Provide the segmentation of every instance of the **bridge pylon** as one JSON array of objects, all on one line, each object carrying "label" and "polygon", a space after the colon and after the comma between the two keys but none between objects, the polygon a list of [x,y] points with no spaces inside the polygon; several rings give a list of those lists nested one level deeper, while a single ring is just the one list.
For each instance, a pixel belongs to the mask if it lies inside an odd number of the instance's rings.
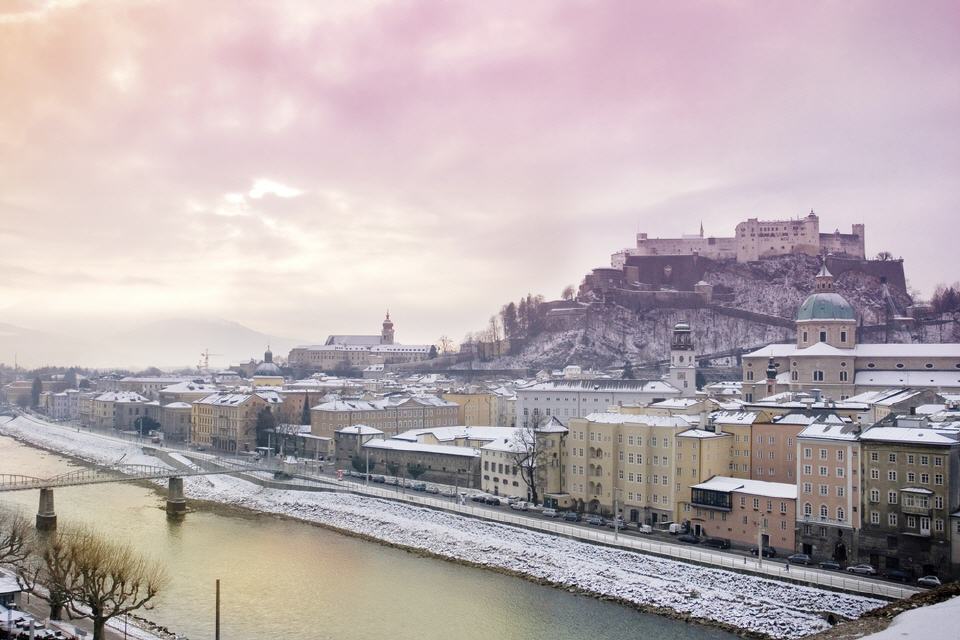
[{"label": "bridge pylon", "polygon": [[186,503],[183,490],[183,477],[170,477],[168,480],[168,495],[166,505],[166,512],[169,517],[180,518],[186,513]]},{"label": "bridge pylon", "polygon": [[56,529],[57,523],[57,518],[54,507],[54,494],[52,488],[40,488],[39,508],[36,518],[36,528],[41,531],[52,531]]}]

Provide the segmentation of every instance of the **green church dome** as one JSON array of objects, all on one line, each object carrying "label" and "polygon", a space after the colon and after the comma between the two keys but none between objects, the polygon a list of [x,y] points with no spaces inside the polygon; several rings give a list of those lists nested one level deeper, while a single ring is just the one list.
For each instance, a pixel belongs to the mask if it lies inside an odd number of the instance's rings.
[{"label": "green church dome", "polygon": [[855,320],[856,316],[853,308],[847,300],[839,294],[834,292],[819,292],[809,296],[801,306],[797,314],[797,321],[812,320]]}]

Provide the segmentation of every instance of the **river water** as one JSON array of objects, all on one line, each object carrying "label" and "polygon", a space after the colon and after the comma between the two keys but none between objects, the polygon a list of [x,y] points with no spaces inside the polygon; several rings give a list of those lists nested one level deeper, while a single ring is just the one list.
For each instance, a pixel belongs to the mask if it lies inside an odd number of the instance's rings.
[{"label": "river water", "polygon": [[[189,513],[181,524],[167,522],[162,495],[138,484],[116,483],[54,490],[60,524],[85,524],[164,562],[171,579],[153,610],[143,615],[193,640],[214,637],[214,580],[221,579],[221,637],[230,640],[259,640],[264,638],[362,640],[491,640],[548,638],[554,640],[654,637],[658,640],[733,638],[731,634],[680,622],[487,571],[423,557],[335,533],[310,524],[263,515],[208,508]],[[49,477],[76,467],[68,460],[0,436],[0,472]],[[31,518],[37,509],[38,491],[0,493],[0,507],[21,507]]]}]

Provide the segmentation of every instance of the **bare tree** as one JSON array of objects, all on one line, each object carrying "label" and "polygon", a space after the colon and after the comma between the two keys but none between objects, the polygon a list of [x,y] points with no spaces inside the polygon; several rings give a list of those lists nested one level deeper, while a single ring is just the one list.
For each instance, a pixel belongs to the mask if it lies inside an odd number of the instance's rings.
[{"label": "bare tree", "polygon": [[518,426],[510,443],[512,450],[510,456],[520,472],[520,476],[527,487],[530,500],[535,504],[539,504],[541,488],[543,482],[542,471],[546,459],[543,439],[538,436],[538,430],[540,425],[539,414],[535,414],[530,422],[525,422]]},{"label": "bare tree", "polygon": [[561,298],[566,301],[572,301],[575,296],[575,289],[572,284],[567,286],[562,290]]},{"label": "bare tree", "polygon": [[106,623],[111,619],[144,608],[149,609],[152,601],[167,582],[167,577],[160,564],[141,557],[129,546],[112,542],[104,537],[86,530],[68,530],[52,534],[56,537],[43,547],[46,586],[64,595],[66,608],[71,618],[89,618],[94,624],[93,640],[104,640]]},{"label": "bare tree", "polygon": [[0,565],[5,565],[16,567],[30,556],[31,551],[32,529],[28,520],[18,512],[5,511],[0,511]]}]

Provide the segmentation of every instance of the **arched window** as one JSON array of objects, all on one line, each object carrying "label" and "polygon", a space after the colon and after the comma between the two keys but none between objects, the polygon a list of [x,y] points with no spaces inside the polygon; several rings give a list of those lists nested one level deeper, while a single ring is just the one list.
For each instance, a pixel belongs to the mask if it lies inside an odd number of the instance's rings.
[{"label": "arched window", "polygon": [[820,517],[824,519],[828,517],[828,508],[825,504],[821,504],[823,505],[820,505]]},{"label": "arched window", "polygon": [[845,519],[845,512],[843,508],[838,506],[837,511],[837,520],[842,523]]},{"label": "arched window", "polygon": [[812,505],[809,503],[804,503],[803,510],[804,515],[808,517],[812,515]]}]

